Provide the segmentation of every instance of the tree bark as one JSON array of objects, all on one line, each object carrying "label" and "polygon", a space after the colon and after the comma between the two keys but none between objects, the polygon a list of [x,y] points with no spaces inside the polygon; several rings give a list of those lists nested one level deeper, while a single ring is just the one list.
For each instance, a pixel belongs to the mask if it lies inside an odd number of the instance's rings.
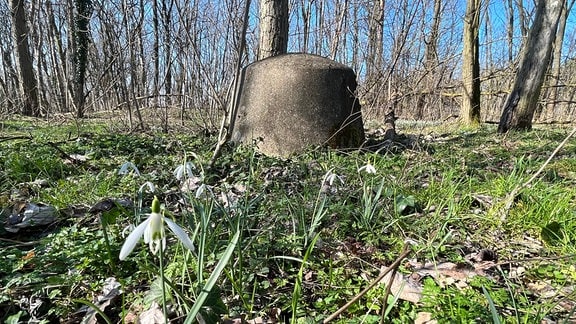
[{"label": "tree bark", "polygon": [[73,55],[74,71],[74,103],[76,110],[76,118],[83,118],[85,111],[85,94],[84,90],[88,60],[88,49],[90,41],[89,23],[92,13],[92,4],[91,0],[75,0],[76,14],[74,24],[74,51]]},{"label": "tree bark", "polygon": [[514,27],[514,11],[513,0],[507,0],[507,8],[508,22],[507,26],[508,58],[508,63],[511,64],[513,60],[513,55]]},{"label": "tree bark", "polygon": [[442,8],[442,0],[434,0],[434,13],[433,17],[432,22],[428,36],[424,38],[424,42],[426,46],[425,53],[425,65],[427,73],[431,73],[435,69],[438,64],[438,50],[437,50],[440,31],[439,29],[440,27]]},{"label": "tree bark", "polygon": [[277,55],[287,53],[288,35],[288,0],[260,0],[260,26],[258,60]]},{"label": "tree bark", "polygon": [[371,11],[369,12],[368,33],[368,53],[366,65],[366,72],[367,84],[369,86],[378,79],[378,74],[382,71],[383,51],[384,9],[384,0],[373,0]]},{"label": "tree bark", "polygon": [[562,10],[558,24],[556,36],[551,62],[551,67],[549,81],[550,88],[547,107],[546,111],[550,114],[552,119],[556,118],[555,110],[557,106],[556,102],[557,102],[559,95],[559,90],[561,70],[561,59],[564,39],[564,35],[566,30],[568,15],[576,0],[572,0],[568,4],[568,0],[564,0],[564,6]]},{"label": "tree bark", "polygon": [[479,36],[480,10],[481,0],[467,0],[466,14],[464,24],[463,47],[463,51],[462,55],[463,59],[462,75],[463,87],[463,94],[461,108],[461,117],[464,124],[470,126],[478,126],[480,123],[480,76],[479,53]]},{"label": "tree bark", "polygon": [[59,111],[68,111],[68,89],[65,66],[66,64],[66,56],[64,52],[61,37],[61,31],[57,26],[54,12],[51,1],[46,1],[47,21],[47,29],[51,40],[49,43],[51,64],[55,67],[53,73],[57,76],[55,78],[58,91],[56,97],[57,104],[60,108]]},{"label": "tree bark", "polygon": [[556,32],[560,15],[564,4],[564,0],[538,0],[534,22],[530,29],[527,41],[523,49],[519,67],[513,85],[511,93],[507,97],[500,120],[498,130],[499,133],[506,133],[509,129],[524,130],[530,130],[532,126],[532,121],[536,108],[538,104],[538,100],[544,80],[546,71],[549,65],[553,44],[555,40]]},{"label": "tree bark", "polygon": [[33,61],[30,53],[29,42],[29,30],[26,20],[24,0],[11,0],[12,27],[13,35],[16,47],[17,64],[20,76],[20,85],[23,99],[22,114],[28,116],[39,116],[40,114],[38,95],[38,83],[33,68]]}]

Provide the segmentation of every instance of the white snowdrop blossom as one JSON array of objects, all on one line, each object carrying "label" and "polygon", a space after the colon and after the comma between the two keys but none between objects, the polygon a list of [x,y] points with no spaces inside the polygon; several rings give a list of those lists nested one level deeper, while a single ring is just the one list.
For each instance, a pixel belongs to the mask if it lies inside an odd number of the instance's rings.
[{"label": "white snowdrop blossom", "polygon": [[198,199],[202,197],[204,193],[208,190],[210,190],[203,182],[197,189],[195,193],[195,198]]},{"label": "white snowdrop blossom", "polygon": [[142,235],[144,238],[144,242],[148,244],[150,249],[153,254],[156,254],[160,249],[164,250],[166,244],[165,229],[164,224],[168,225],[168,227],[187,248],[194,251],[194,246],[184,229],[169,219],[165,218],[160,212],[160,204],[158,198],[154,197],[152,204],[152,211],[149,217],[135,228],[126,239],[121,249],[119,257],[120,260],[124,260],[132,251]]},{"label": "white snowdrop blossom", "polygon": [[376,174],[376,170],[374,166],[371,163],[367,163],[367,164],[363,166],[358,169],[358,172],[365,172],[369,174]]},{"label": "white snowdrop blossom", "polygon": [[140,176],[141,175],[138,169],[134,163],[130,162],[124,162],[126,163],[122,164],[118,172],[119,175],[124,175],[129,174],[132,172],[138,176]]},{"label": "white snowdrop blossom", "polygon": [[141,193],[145,192],[147,188],[148,189],[147,192],[153,193],[155,190],[155,186],[152,182],[148,181],[141,185],[138,191]]},{"label": "white snowdrop blossom", "polygon": [[339,184],[344,184],[342,177],[331,171],[333,170],[331,168],[324,176],[322,183],[322,185],[324,185],[328,184],[329,186],[333,186],[335,181],[339,181],[341,183]]},{"label": "white snowdrop blossom", "polygon": [[175,177],[177,180],[181,180],[185,177],[191,177],[193,176],[193,172],[194,164],[191,162],[187,162],[182,164],[181,164],[175,169],[173,173]]}]

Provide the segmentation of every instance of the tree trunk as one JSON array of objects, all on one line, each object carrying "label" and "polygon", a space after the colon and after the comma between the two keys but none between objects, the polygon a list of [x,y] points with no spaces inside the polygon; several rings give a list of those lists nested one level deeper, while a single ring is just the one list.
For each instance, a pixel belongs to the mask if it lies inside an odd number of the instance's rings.
[{"label": "tree trunk", "polygon": [[478,126],[480,122],[480,77],[479,54],[479,34],[480,10],[481,0],[467,0],[466,14],[464,24],[463,47],[463,51],[462,55],[463,59],[462,75],[463,89],[463,94],[461,108],[461,117],[464,124],[470,126]]},{"label": "tree trunk", "polygon": [[92,13],[92,4],[91,0],[75,0],[76,11],[76,15],[74,23],[74,51],[73,55],[74,71],[74,103],[76,110],[76,118],[83,118],[85,111],[85,93],[84,91],[86,72],[88,64],[88,50],[90,39],[89,24]]},{"label": "tree trunk", "polygon": [[33,69],[33,61],[30,53],[29,44],[29,32],[25,14],[24,0],[10,0],[12,19],[12,26],[13,35],[16,46],[17,65],[19,70],[21,89],[23,100],[22,114],[28,116],[40,116],[37,82]]},{"label": "tree trunk", "polygon": [[442,0],[434,0],[434,13],[433,17],[432,22],[428,36],[424,38],[424,42],[426,46],[425,51],[425,65],[427,73],[431,73],[437,67],[438,63],[438,53],[437,49],[440,31],[439,31],[441,19],[442,7]]},{"label": "tree trunk", "polygon": [[383,52],[384,9],[384,0],[373,0],[371,11],[369,12],[368,33],[368,55],[366,65],[366,70],[367,86],[372,87],[371,83],[376,82],[378,75],[382,70]]},{"label": "tree trunk", "polygon": [[260,0],[260,30],[259,41],[258,60],[277,55],[287,53],[288,33],[288,0]]},{"label": "tree trunk", "polygon": [[529,31],[528,38],[523,50],[519,68],[514,81],[511,93],[507,97],[503,110],[498,129],[498,133],[504,133],[511,129],[526,130],[530,130],[532,126],[532,119],[537,106],[539,97],[547,68],[548,68],[559,19],[564,4],[564,0],[539,0],[536,9],[536,15],[532,26]]},{"label": "tree trunk", "polygon": [[61,112],[68,111],[68,90],[65,67],[66,63],[66,57],[63,48],[61,37],[61,31],[57,26],[54,12],[51,1],[46,1],[47,23],[48,34],[51,40],[49,43],[51,64],[55,67],[53,72],[56,76],[55,80],[56,80],[58,91],[56,95],[57,100],[57,104],[59,107]]},{"label": "tree trunk", "polygon": [[516,4],[518,8],[519,25],[520,25],[521,34],[523,38],[523,42],[524,42],[526,37],[527,37],[528,33],[527,21],[528,21],[522,0],[516,0]]},{"label": "tree trunk", "polygon": [[564,6],[562,10],[558,25],[551,62],[551,68],[549,82],[550,89],[546,111],[551,119],[555,119],[556,115],[554,111],[557,107],[557,102],[559,95],[559,91],[561,68],[561,60],[564,37],[567,24],[568,14],[576,1],[572,0],[568,4],[568,0],[564,0]]},{"label": "tree trunk", "polygon": [[347,17],[348,5],[348,0],[344,0],[342,4],[337,4],[337,10],[338,10],[336,18],[336,27],[334,33],[334,38],[332,39],[331,46],[330,55],[331,59],[336,60],[336,57],[341,40],[342,38],[343,46],[345,49],[346,36],[344,33],[344,26],[346,22]]},{"label": "tree trunk", "polygon": [[507,5],[508,24],[507,25],[508,59],[508,64],[512,64],[513,60],[513,56],[514,36],[514,11],[513,0],[508,0]]}]

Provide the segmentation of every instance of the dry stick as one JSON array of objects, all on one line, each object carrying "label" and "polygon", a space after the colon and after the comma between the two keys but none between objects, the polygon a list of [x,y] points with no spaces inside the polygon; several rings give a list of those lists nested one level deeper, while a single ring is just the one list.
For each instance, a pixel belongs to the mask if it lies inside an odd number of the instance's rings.
[{"label": "dry stick", "polygon": [[385,323],[385,313],[388,306],[388,297],[390,296],[393,282],[394,282],[398,268],[399,267],[394,267],[389,280],[387,283],[387,287],[385,293],[383,297],[383,302],[380,323],[381,324]]},{"label": "dry stick", "polygon": [[[246,36],[249,19],[249,10],[251,1],[247,0],[245,5],[244,14],[244,19],[241,40],[233,85],[234,89],[233,90],[232,98],[228,114],[224,114],[222,121],[217,144],[212,157],[207,167],[212,168],[217,158],[220,156],[222,147],[231,137],[234,126],[235,119],[237,114],[238,104],[242,78],[241,72],[242,66],[242,59],[246,45]],[[228,127],[226,127],[226,121],[228,121]]]},{"label": "dry stick", "polygon": [[505,204],[503,212],[501,217],[503,221],[507,216],[514,202],[514,200],[521,190],[525,189],[531,182],[535,180],[558,152],[568,141],[576,132],[576,127],[574,127],[570,133],[566,137],[555,149],[544,163],[534,174],[529,180],[522,184],[516,187],[509,193],[505,199]]},{"label": "dry stick", "polygon": [[328,323],[333,320],[346,310],[353,304],[361,298],[371,289],[376,285],[391,271],[399,266],[403,259],[409,255],[411,251],[407,243],[404,247],[403,251],[400,255],[384,272],[380,273],[378,277],[373,281],[364,289],[343,306],[325,319],[324,319],[322,323]]}]

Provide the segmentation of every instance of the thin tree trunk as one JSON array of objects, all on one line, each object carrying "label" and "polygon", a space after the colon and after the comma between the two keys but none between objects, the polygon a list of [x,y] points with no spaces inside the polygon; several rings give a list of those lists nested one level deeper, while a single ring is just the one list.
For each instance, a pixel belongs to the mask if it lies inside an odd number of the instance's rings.
[{"label": "thin tree trunk", "polygon": [[427,72],[430,73],[433,71],[438,64],[438,52],[437,50],[439,34],[439,29],[441,20],[442,4],[442,0],[434,0],[434,13],[430,30],[430,32],[424,41],[426,46],[425,53],[425,64]]},{"label": "thin tree trunk", "polygon": [[68,106],[67,102],[68,94],[68,90],[65,70],[64,70],[66,63],[66,57],[63,50],[60,31],[57,26],[51,1],[46,1],[46,5],[48,24],[48,32],[52,41],[49,44],[51,49],[50,53],[51,63],[54,67],[58,90],[59,93],[56,94],[58,104],[61,112],[68,112]]},{"label": "thin tree trunk", "polygon": [[74,23],[74,44],[75,42],[74,51],[74,104],[76,108],[76,114],[77,118],[83,118],[85,113],[85,92],[84,92],[86,73],[88,65],[88,52],[90,39],[89,24],[92,13],[92,5],[91,0],[75,0],[76,10],[76,15]]},{"label": "thin tree trunk", "polygon": [[564,4],[558,25],[558,28],[556,36],[552,58],[552,64],[550,74],[550,97],[548,98],[548,102],[546,112],[549,113],[551,118],[556,117],[554,111],[557,107],[557,102],[559,94],[559,90],[561,67],[561,60],[564,37],[569,12],[576,1],[572,0],[568,4],[568,0],[564,0]]},{"label": "thin tree trunk", "polygon": [[288,0],[260,0],[260,32],[259,43],[258,60],[277,55],[287,53],[288,35]]},{"label": "thin tree trunk", "polygon": [[33,70],[33,62],[29,46],[29,30],[26,20],[24,0],[11,0],[12,26],[13,35],[16,48],[17,63],[20,75],[20,83],[23,100],[22,114],[28,116],[40,116],[38,93],[37,80]]},{"label": "thin tree trunk", "polygon": [[311,2],[302,0],[301,4],[301,12],[303,24],[302,29],[303,27],[303,42],[301,47],[301,51],[305,53],[308,52],[309,39],[310,31],[310,24],[311,6]]},{"label": "thin tree trunk", "polygon": [[316,30],[317,32],[315,38],[315,53],[322,55],[322,48],[323,34],[325,33],[324,22],[324,1],[318,0],[316,2],[315,18],[316,24]]},{"label": "thin tree trunk", "polygon": [[173,36],[171,32],[171,20],[173,1],[166,3],[166,1],[162,1],[162,15],[164,34],[164,45],[163,43],[165,65],[164,78],[163,83],[165,92],[164,109],[165,117],[163,125],[163,130],[167,133],[169,124],[169,111],[172,101],[170,96],[172,92],[172,40]]},{"label": "thin tree trunk", "polygon": [[[336,28],[332,42],[331,47],[331,58],[335,61],[338,52],[339,44],[342,37],[345,42],[345,34],[343,37],[343,31],[346,20],[348,7],[348,0],[344,0],[342,4],[339,9],[340,11],[337,17]],[[345,48],[345,43],[344,46]]]},{"label": "thin tree trunk", "polygon": [[372,7],[370,13],[368,25],[369,30],[368,35],[368,53],[366,71],[367,79],[373,82],[378,78],[378,74],[382,67],[383,54],[382,56],[383,46],[384,4],[384,0],[376,0],[372,2]]},{"label": "thin tree trunk", "polygon": [[532,121],[538,102],[539,97],[544,80],[546,71],[549,65],[552,49],[556,34],[559,18],[564,4],[564,0],[539,0],[536,9],[536,14],[533,25],[530,29],[527,41],[524,47],[519,67],[513,85],[511,93],[507,97],[500,120],[498,130],[499,133],[504,133],[511,129],[526,130],[530,130],[532,126]]},{"label": "thin tree trunk", "polygon": [[508,52],[508,63],[511,64],[513,60],[513,55],[514,27],[514,13],[513,0],[508,0],[507,3],[507,9],[508,21],[507,30]]},{"label": "thin tree trunk", "polygon": [[153,49],[154,71],[153,70],[154,78],[154,95],[156,96],[155,100],[158,100],[159,96],[160,86],[160,40],[159,19],[159,15],[158,0],[153,0],[153,26],[154,40]]},{"label": "thin tree trunk", "polygon": [[466,14],[464,24],[463,47],[463,65],[462,70],[463,94],[461,108],[461,117],[464,124],[470,126],[478,126],[480,123],[480,77],[479,54],[479,34],[480,10],[481,0],[467,0]]},{"label": "thin tree trunk", "polygon": [[528,36],[528,26],[527,22],[526,13],[524,9],[523,1],[521,0],[516,0],[516,4],[518,8],[518,11],[519,23],[522,37],[525,38]]}]

